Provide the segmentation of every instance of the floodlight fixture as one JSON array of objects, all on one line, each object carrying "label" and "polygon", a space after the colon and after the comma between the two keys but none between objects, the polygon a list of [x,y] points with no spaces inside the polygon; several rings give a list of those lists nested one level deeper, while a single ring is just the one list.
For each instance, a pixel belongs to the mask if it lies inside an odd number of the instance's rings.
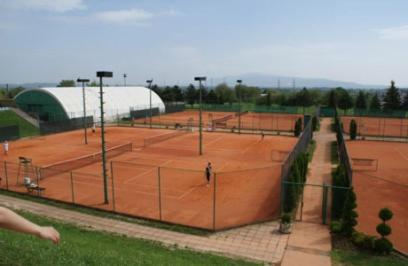
[{"label": "floodlight fixture", "polygon": [[152,86],[153,79],[148,79],[150,80],[146,80],[147,85],[148,83],[149,93],[149,101],[150,113],[149,120],[150,128],[152,128],[152,90],[151,86]]}]

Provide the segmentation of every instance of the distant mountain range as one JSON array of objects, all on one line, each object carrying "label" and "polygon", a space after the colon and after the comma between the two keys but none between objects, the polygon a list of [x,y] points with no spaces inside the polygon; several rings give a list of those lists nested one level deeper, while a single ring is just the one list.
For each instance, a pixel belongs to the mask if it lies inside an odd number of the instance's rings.
[{"label": "distant mountain range", "polygon": [[[388,87],[388,85],[371,85],[349,82],[316,78],[306,78],[283,76],[255,73],[249,73],[241,75],[236,75],[214,78],[208,78],[207,82],[207,86],[215,86],[226,81],[227,84],[232,86],[236,84],[236,80],[239,79],[243,80],[243,83],[247,85],[268,88],[278,88],[276,87],[285,88],[301,88],[305,87],[310,88],[332,88],[341,87],[349,89],[383,89]],[[21,86],[21,87],[28,88],[55,87],[58,83],[44,82],[37,82],[33,83],[13,84],[8,84],[10,89]],[[5,88],[7,84],[0,84],[0,88]]]},{"label": "distant mountain range", "polygon": [[[388,86],[382,85],[373,85],[361,84],[353,82],[348,82],[325,79],[313,78],[305,78],[282,76],[264,74],[254,73],[248,73],[248,74],[233,76],[228,76],[221,78],[215,78],[209,81],[214,85],[224,82],[230,85],[235,85],[237,79],[243,80],[243,83],[251,86],[281,88],[294,88],[292,87],[300,88],[304,87],[311,88],[332,88],[341,87],[351,89],[383,89]],[[207,85],[210,85],[207,80]]]}]

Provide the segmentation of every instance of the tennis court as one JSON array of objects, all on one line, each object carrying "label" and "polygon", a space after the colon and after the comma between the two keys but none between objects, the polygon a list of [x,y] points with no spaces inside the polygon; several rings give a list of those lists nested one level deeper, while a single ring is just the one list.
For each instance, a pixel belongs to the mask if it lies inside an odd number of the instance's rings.
[{"label": "tennis court", "polygon": [[[255,131],[271,131],[294,132],[294,125],[297,118],[302,118],[302,115],[298,114],[261,113],[249,112],[241,112],[241,118],[237,112],[202,111],[203,125],[205,129],[239,129],[239,119],[241,119],[241,129]],[[152,124],[156,125],[160,125],[168,127],[185,126],[192,126],[197,127],[199,123],[199,112],[195,110],[188,110],[186,111],[160,115],[152,117]],[[132,122],[139,124],[148,125],[150,121],[148,117],[146,118],[136,119]]]},{"label": "tennis court", "polygon": [[380,222],[378,215],[379,210],[384,207],[390,208],[395,215],[389,223],[393,229],[390,238],[396,247],[403,252],[408,253],[408,225],[407,221],[408,213],[407,197],[408,193],[408,143],[387,142],[377,141],[346,141],[347,147],[352,163],[353,173],[353,184],[357,197],[357,210],[359,215],[357,229],[372,235],[379,235],[376,231],[376,227]]},{"label": "tennis court", "polygon": [[[213,132],[204,132],[203,156],[198,156],[198,132],[192,132],[158,129],[115,127],[109,127],[106,134],[108,151],[108,188],[109,204],[104,204],[102,168],[99,150],[99,131],[89,134],[89,145],[83,144],[82,130],[11,142],[9,156],[0,155],[0,172],[3,178],[1,188],[28,193],[22,182],[23,176],[29,176],[45,189],[41,196],[47,198],[108,210],[129,215],[213,230],[228,228],[250,223],[273,219],[279,217],[280,193],[280,181],[282,162],[271,158],[274,151],[290,151],[296,143],[296,138],[280,136],[271,136],[241,135]],[[208,186],[204,174],[208,162],[212,163],[213,172]],[[32,159],[32,166],[24,167],[17,162],[20,155]]]},{"label": "tennis court", "polygon": [[344,132],[349,133],[350,124],[351,120],[355,120],[357,124],[357,131],[359,136],[366,137],[392,137],[399,138],[408,139],[408,118],[394,118],[372,117],[355,117],[347,116],[341,118],[343,123]]}]

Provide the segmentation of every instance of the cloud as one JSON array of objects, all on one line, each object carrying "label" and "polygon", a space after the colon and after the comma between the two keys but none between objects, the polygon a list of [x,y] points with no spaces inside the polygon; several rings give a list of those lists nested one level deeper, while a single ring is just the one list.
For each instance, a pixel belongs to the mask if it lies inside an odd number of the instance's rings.
[{"label": "cloud", "polygon": [[380,35],[381,40],[382,39],[395,40],[408,40],[408,25],[402,25],[404,26],[392,27],[386,28],[378,30],[377,30]]},{"label": "cloud", "polygon": [[119,24],[136,23],[141,23],[149,20],[155,16],[151,13],[142,9],[131,9],[127,10],[105,11],[97,13],[94,16],[95,18],[105,22],[115,23]]},{"label": "cloud", "polygon": [[83,0],[0,0],[0,8],[9,8],[19,10],[38,10],[55,12],[59,12],[61,13],[69,11],[76,10],[85,9],[86,7],[83,2]]}]

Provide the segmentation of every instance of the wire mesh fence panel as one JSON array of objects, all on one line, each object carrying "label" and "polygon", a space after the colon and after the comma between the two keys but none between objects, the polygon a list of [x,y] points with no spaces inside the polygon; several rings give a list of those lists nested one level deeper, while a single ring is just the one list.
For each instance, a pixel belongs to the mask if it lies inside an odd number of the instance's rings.
[{"label": "wire mesh fence panel", "polygon": [[113,193],[112,200],[114,205],[115,211],[141,217],[153,219],[160,219],[159,190],[159,178],[158,167],[153,166],[124,162],[114,161],[111,164],[111,177],[113,180]]},{"label": "wire mesh fence panel", "polygon": [[0,188],[3,189],[8,189],[8,185],[7,168],[7,162],[5,161],[0,161]]},{"label": "wire mesh fence panel", "polygon": [[102,175],[96,175],[88,173],[72,172],[70,174],[70,182],[72,185],[72,201],[76,204],[84,205],[95,208],[99,208],[107,210],[113,210],[113,202],[110,176],[107,177],[106,184],[107,202],[105,202],[105,191],[104,180]]},{"label": "wire mesh fence panel", "polygon": [[280,163],[269,167],[218,173],[216,174],[215,217],[215,229],[224,229],[251,223],[273,219],[279,217],[280,203],[280,192],[281,188],[280,179]]},{"label": "wire mesh fence panel", "polygon": [[208,229],[213,229],[214,185],[214,179],[212,176],[208,186],[204,171],[199,171],[162,167],[160,167],[160,192],[162,216],[163,221],[201,228]]},{"label": "wire mesh fence panel", "polygon": [[6,165],[3,164],[3,168],[7,171],[4,175],[5,183],[9,190],[17,192],[24,192],[24,193],[28,192],[24,182],[25,178],[28,178],[30,182],[34,182],[38,185],[38,172],[37,168],[31,165],[32,164],[25,166],[18,163],[14,163],[6,162]]},{"label": "wire mesh fence panel", "polygon": [[404,138],[408,137],[408,118],[395,118],[373,117],[342,117],[342,121],[344,125],[343,129],[346,134],[350,134],[350,124],[351,120],[355,121],[357,125],[357,132],[359,136],[364,137],[368,136],[377,137],[387,137]]},{"label": "wire mesh fence panel", "polygon": [[[48,198],[56,200],[64,201],[65,202],[72,203],[72,192],[71,194],[72,188],[70,178],[70,172],[53,171],[52,176],[48,178],[42,179],[41,177],[42,173],[42,169],[39,169],[39,174],[40,178],[38,180],[38,185],[45,190],[42,192],[42,196]],[[47,170],[49,174],[51,170]]]}]

